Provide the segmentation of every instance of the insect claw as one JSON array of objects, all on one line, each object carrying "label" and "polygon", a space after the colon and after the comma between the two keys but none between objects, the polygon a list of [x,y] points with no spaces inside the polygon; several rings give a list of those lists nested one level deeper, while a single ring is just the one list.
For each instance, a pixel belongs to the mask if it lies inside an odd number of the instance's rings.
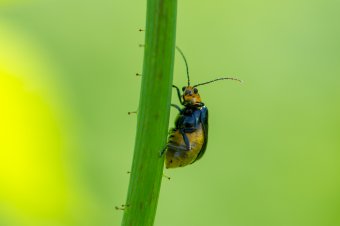
[{"label": "insect claw", "polygon": [[138,31],[140,32],[145,31],[145,30],[140,28]]},{"label": "insect claw", "polygon": [[137,114],[137,111],[132,111],[127,113],[129,114],[127,115],[136,114]]},{"label": "insect claw", "polygon": [[137,73],[134,75],[138,76],[142,76],[142,74]]},{"label": "insect claw", "polygon": [[192,150],[192,147],[190,143],[187,147],[186,145],[186,150],[188,151]]}]

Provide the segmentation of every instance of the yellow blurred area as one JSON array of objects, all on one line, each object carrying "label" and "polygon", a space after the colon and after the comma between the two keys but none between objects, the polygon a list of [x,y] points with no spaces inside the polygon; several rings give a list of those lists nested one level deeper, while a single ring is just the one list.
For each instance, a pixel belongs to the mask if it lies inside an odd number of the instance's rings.
[{"label": "yellow blurred area", "polygon": [[[23,35],[7,28],[4,24],[0,22],[0,29],[1,33],[0,40],[0,152],[0,202],[7,212],[18,215],[17,218],[28,216],[32,217],[61,218],[64,214],[66,195],[66,185],[61,152],[63,141],[60,130],[60,123],[57,116],[58,114],[46,99],[46,92],[38,87],[47,86],[46,80],[38,77],[44,77],[49,71],[40,66],[45,62],[39,54],[39,50],[34,48],[34,43],[28,43]],[[44,83],[38,85],[38,81]]]}]

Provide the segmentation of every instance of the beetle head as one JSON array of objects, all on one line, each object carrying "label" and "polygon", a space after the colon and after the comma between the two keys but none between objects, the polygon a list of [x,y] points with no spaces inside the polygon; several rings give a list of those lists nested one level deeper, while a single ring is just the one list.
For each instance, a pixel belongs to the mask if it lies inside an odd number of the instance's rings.
[{"label": "beetle head", "polygon": [[187,105],[197,105],[201,104],[201,100],[200,96],[196,87],[189,86],[185,86],[182,88],[183,94],[184,104]]}]

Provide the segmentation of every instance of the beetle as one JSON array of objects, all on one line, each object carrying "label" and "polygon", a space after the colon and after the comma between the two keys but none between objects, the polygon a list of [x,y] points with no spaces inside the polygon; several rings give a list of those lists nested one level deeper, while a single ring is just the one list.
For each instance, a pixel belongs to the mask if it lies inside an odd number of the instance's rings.
[{"label": "beetle", "polygon": [[168,139],[168,143],[161,153],[161,157],[165,152],[165,164],[166,168],[173,168],[182,167],[193,163],[201,158],[206,151],[208,139],[208,109],[202,101],[197,88],[199,86],[208,84],[220,80],[235,80],[241,82],[241,80],[235,78],[225,77],[219,78],[206,82],[191,86],[189,74],[188,64],[183,52],[179,47],[175,47],[181,55],[185,63],[186,67],[188,85],[182,88],[182,94],[177,86],[173,85],[177,92],[178,98],[182,106],[182,108],[175,104],[171,104],[171,106],[176,108],[179,112],[175,121],[175,128],[170,129]]}]

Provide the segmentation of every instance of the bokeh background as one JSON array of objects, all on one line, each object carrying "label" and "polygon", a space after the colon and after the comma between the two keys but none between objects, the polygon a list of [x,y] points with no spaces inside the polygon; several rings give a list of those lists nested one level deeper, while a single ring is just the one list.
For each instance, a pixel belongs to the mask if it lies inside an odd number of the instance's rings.
[{"label": "bokeh background", "polygon": [[[340,2],[335,0],[265,1],[178,1],[177,43],[185,53],[188,60],[193,84],[224,76],[233,76],[244,80],[243,85],[229,80],[201,87],[199,92],[210,111],[210,129],[208,149],[203,159],[185,168],[165,171],[172,179],[163,181],[155,226],[206,226],[333,226],[340,225],[340,45]],[[142,71],[143,49],[138,47],[145,35],[137,30],[145,26],[146,1],[90,1],[44,0],[0,0],[0,226],[67,226],[120,225],[123,212],[114,209],[125,202],[133,151],[136,123],[136,116],[128,116],[127,112],[137,109],[141,79],[134,74]],[[176,54],[174,83],[181,86],[186,84],[184,61]],[[177,111],[172,109],[170,126]],[[173,103],[178,101],[173,94]]]}]

